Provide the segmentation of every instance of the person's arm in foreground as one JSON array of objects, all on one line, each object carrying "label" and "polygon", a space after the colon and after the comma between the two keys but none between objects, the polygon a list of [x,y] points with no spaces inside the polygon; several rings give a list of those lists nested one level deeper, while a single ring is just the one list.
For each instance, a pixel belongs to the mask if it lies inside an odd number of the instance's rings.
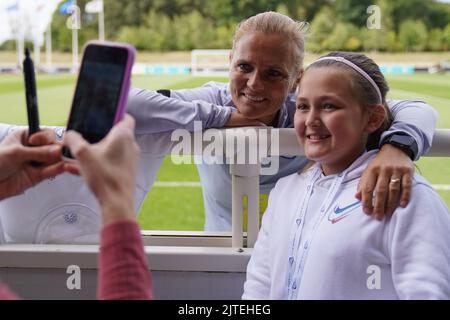
[{"label": "person's arm in foreground", "polygon": [[[389,144],[384,144],[381,148],[379,153],[369,164],[363,174],[358,187],[358,191],[356,195],[362,202],[364,212],[368,214],[373,214],[376,218],[380,219],[387,215],[392,214],[399,204],[404,208],[409,202],[411,195],[412,178],[414,171],[414,164],[410,157],[402,150]],[[417,160],[428,151],[431,146],[433,136],[437,120],[437,115],[433,108],[425,103],[418,101],[390,101],[389,106],[394,119],[391,128],[382,134],[381,141],[386,137],[394,133],[399,132],[406,133],[415,139],[418,147],[418,152],[414,160]]]},{"label": "person's arm in foreground", "polygon": [[[13,133],[0,143],[0,200],[23,193],[27,189],[50,177],[57,175],[63,171],[63,163],[61,162],[60,147],[56,145],[49,146],[55,142],[54,132],[47,130],[43,130],[32,136],[29,142],[36,146],[31,148],[26,140],[28,135],[26,130],[21,130]],[[18,296],[11,292],[8,287],[0,284],[0,299],[18,299]],[[31,161],[39,162],[40,166],[32,166]]]},{"label": "person's arm in foreground", "polygon": [[97,144],[91,145],[87,142],[76,132],[67,132],[64,141],[64,145],[69,147],[78,163],[65,163],[65,170],[74,174],[81,174],[85,179],[88,185],[99,201],[102,211],[103,228],[101,235],[101,243],[99,265],[99,279],[97,295],[99,299],[152,299],[151,280],[145,256],[139,227],[137,224],[134,209],[133,193],[135,185],[135,173],[139,150],[133,136],[134,120],[127,114],[124,119],[112,129],[106,138]]}]

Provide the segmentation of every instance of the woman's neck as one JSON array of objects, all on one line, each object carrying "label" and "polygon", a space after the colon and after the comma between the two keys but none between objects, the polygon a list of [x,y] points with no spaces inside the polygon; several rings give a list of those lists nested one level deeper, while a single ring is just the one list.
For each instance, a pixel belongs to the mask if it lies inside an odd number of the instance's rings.
[{"label": "woman's neck", "polygon": [[273,114],[259,118],[258,120],[262,122],[268,126],[272,126],[275,127],[279,118],[280,110],[279,110],[274,114]]}]

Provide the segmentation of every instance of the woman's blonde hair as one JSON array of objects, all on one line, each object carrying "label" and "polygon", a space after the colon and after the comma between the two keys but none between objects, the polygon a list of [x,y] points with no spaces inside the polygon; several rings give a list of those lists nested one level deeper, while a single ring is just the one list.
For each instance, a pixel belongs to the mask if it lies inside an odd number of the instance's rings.
[{"label": "woman's blonde hair", "polygon": [[292,59],[294,63],[294,67],[291,73],[297,77],[303,68],[303,62],[305,54],[305,33],[309,25],[307,22],[298,22],[285,15],[275,12],[270,11],[255,15],[241,22],[237,27],[234,35],[232,51],[234,51],[237,42],[245,34],[253,32],[260,32],[268,34],[276,34],[284,36],[288,42],[292,45],[293,51]]}]

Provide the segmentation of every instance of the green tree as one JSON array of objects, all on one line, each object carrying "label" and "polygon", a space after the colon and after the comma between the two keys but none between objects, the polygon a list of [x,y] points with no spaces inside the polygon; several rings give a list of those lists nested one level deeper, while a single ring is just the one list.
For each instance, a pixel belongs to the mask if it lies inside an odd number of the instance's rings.
[{"label": "green tree", "polygon": [[293,19],[308,21],[312,21],[316,15],[323,7],[332,5],[333,0],[304,0],[300,1],[296,0],[286,0],[280,2],[286,4],[289,10],[289,14]]},{"label": "green tree", "polygon": [[361,33],[362,45],[365,51],[384,51],[386,48],[386,33],[384,30],[378,29],[371,29],[363,28],[362,30],[361,28]]},{"label": "green tree", "polygon": [[177,50],[177,42],[176,33],[180,30],[176,30],[173,24],[173,19],[166,15],[161,13],[157,13],[153,8],[147,15],[145,22],[145,26],[148,34],[148,40],[151,44],[150,45],[150,49],[160,51]]},{"label": "green tree", "polygon": [[[125,26],[120,29],[117,38],[118,41],[125,42],[131,44],[138,50],[148,50],[155,49],[151,44],[156,43],[154,38],[150,43],[149,38],[148,30],[143,27],[133,26]],[[156,49],[159,49],[158,46]]]},{"label": "green tree", "polygon": [[444,46],[444,41],[443,32],[441,29],[436,28],[432,30],[431,30],[428,37],[427,48],[428,50],[435,51],[439,51],[443,50]]},{"label": "green tree", "polygon": [[322,51],[326,49],[326,42],[329,36],[332,32],[335,26],[336,22],[335,16],[331,8],[325,5],[315,17],[311,23],[310,31],[308,37],[307,45],[308,51],[315,52]]},{"label": "green tree", "polygon": [[352,24],[348,23],[343,23],[339,22],[335,27],[331,34],[326,40],[324,45],[328,50],[332,50],[334,51],[338,50],[351,51],[356,51],[360,49],[362,44],[359,37],[359,33],[358,28]]},{"label": "green tree", "polygon": [[406,20],[400,25],[399,36],[399,41],[401,45],[403,50],[410,51],[422,51],[426,48],[427,40],[428,33],[425,24],[420,20]]},{"label": "green tree", "polygon": [[450,22],[443,31],[443,35],[442,33],[443,39],[443,50],[446,51],[450,51]]},{"label": "green tree", "polygon": [[148,13],[153,7],[153,0],[129,0],[125,1],[109,0],[104,0],[105,20],[105,27],[106,37],[109,39],[116,39],[117,36],[120,29],[125,26],[140,26],[144,25]]},{"label": "green tree", "polygon": [[282,14],[290,16],[288,15],[290,15],[288,7],[284,4],[283,3],[278,5],[276,10],[277,12]]},{"label": "green tree", "polygon": [[393,27],[394,26],[392,16],[391,8],[387,0],[378,0],[376,3],[380,10],[381,18],[381,24],[379,29],[373,29],[363,28],[361,31],[361,37],[363,44],[364,50],[371,51],[386,51],[390,45],[390,40],[392,37],[396,38],[395,33]]},{"label": "green tree", "polygon": [[[67,21],[70,16],[68,15],[61,15],[55,12],[52,22],[51,26],[52,32],[52,48],[55,50],[70,52],[72,49],[72,30],[67,27]],[[85,15],[82,15],[81,24],[81,29],[78,30],[78,43],[83,44],[90,40],[98,39],[98,30],[97,25],[91,24],[86,23],[86,19]],[[79,49],[81,52],[81,47]]]},{"label": "green tree", "polygon": [[373,4],[373,0],[335,0],[333,4],[333,8],[335,12],[337,20],[344,23],[348,23],[353,24],[359,28],[365,26],[368,16],[366,11],[369,6]]},{"label": "green tree", "polygon": [[380,9],[381,13],[381,30],[382,30],[387,33],[389,31],[394,31],[394,25],[392,7],[388,4],[391,3],[387,0],[377,0],[377,4]]},{"label": "green tree", "polygon": [[[450,5],[432,0],[283,0],[130,0],[124,1],[104,0],[106,39],[130,42],[140,49],[151,50],[189,50],[193,48],[230,48],[231,40],[237,23],[255,14],[269,10],[282,12],[297,20],[303,20],[311,22],[306,49],[315,52],[335,48],[351,50],[363,49],[385,51],[406,50],[450,50]],[[72,43],[72,32],[66,26],[67,17],[55,12],[52,26],[53,48],[57,50],[71,51]],[[80,44],[98,37],[97,16],[84,13],[85,4],[91,0],[76,0],[82,12],[82,29],[78,32]],[[381,10],[381,29],[365,29],[368,17],[367,8],[373,4],[378,5]],[[14,48],[14,40],[3,45],[1,49]],[[417,25],[409,21],[421,20]],[[429,39],[424,40],[424,36],[429,34]]]},{"label": "green tree", "polygon": [[391,8],[395,25],[395,30],[398,32],[402,23],[407,20],[422,20],[429,29],[436,28],[444,28],[449,21],[450,17],[450,12],[449,5],[430,0],[398,0],[394,1],[389,1],[389,5]]},{"label": "green tree", "polygon": [[388,31],[386,35],[386,47],[387,51],[392,52],[400,51],[401,50],[401,46],[400,46],[398,41],[397,40],[398,38],[396,33],[392,30],[390,31]]},{"label": "green tree", "polygon": [[435,1],[431,1],[425,13],[426,18],[425,23],[426,21],[427,28],[431,29],[435,28],[444,29],[450,20],[450,5],[447,3],[439,3]]},{"label": "green tree", "polygon": [[195,10],[190,13],[174,17],[173,22],[174,29],[177,30],[176,35],[176,44],[178,49],[185,50],[191,50],[197,48],[209,48],[216,35],[215,30],[211,22],[200,15],[202,14]]},{"label": "green tree", "polygon": [[251,0],[231,0],[231,5],[233,9],[233,16],[238,17],[238,21],[240,21],[258,13],[271,10],[272,11],[276,11],[277,7],[283,1],[275,0],[257,0],[259,1]]}]

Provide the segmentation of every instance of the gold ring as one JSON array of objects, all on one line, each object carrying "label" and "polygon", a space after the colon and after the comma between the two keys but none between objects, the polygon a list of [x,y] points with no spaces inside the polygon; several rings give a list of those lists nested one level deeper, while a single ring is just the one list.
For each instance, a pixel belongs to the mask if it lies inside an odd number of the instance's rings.
[{"label": "gold ring", "polygon": [[390,180],[390,183],[396,183],[400,182],[400,178],[395,178],[394,180],[394,178]]}]

